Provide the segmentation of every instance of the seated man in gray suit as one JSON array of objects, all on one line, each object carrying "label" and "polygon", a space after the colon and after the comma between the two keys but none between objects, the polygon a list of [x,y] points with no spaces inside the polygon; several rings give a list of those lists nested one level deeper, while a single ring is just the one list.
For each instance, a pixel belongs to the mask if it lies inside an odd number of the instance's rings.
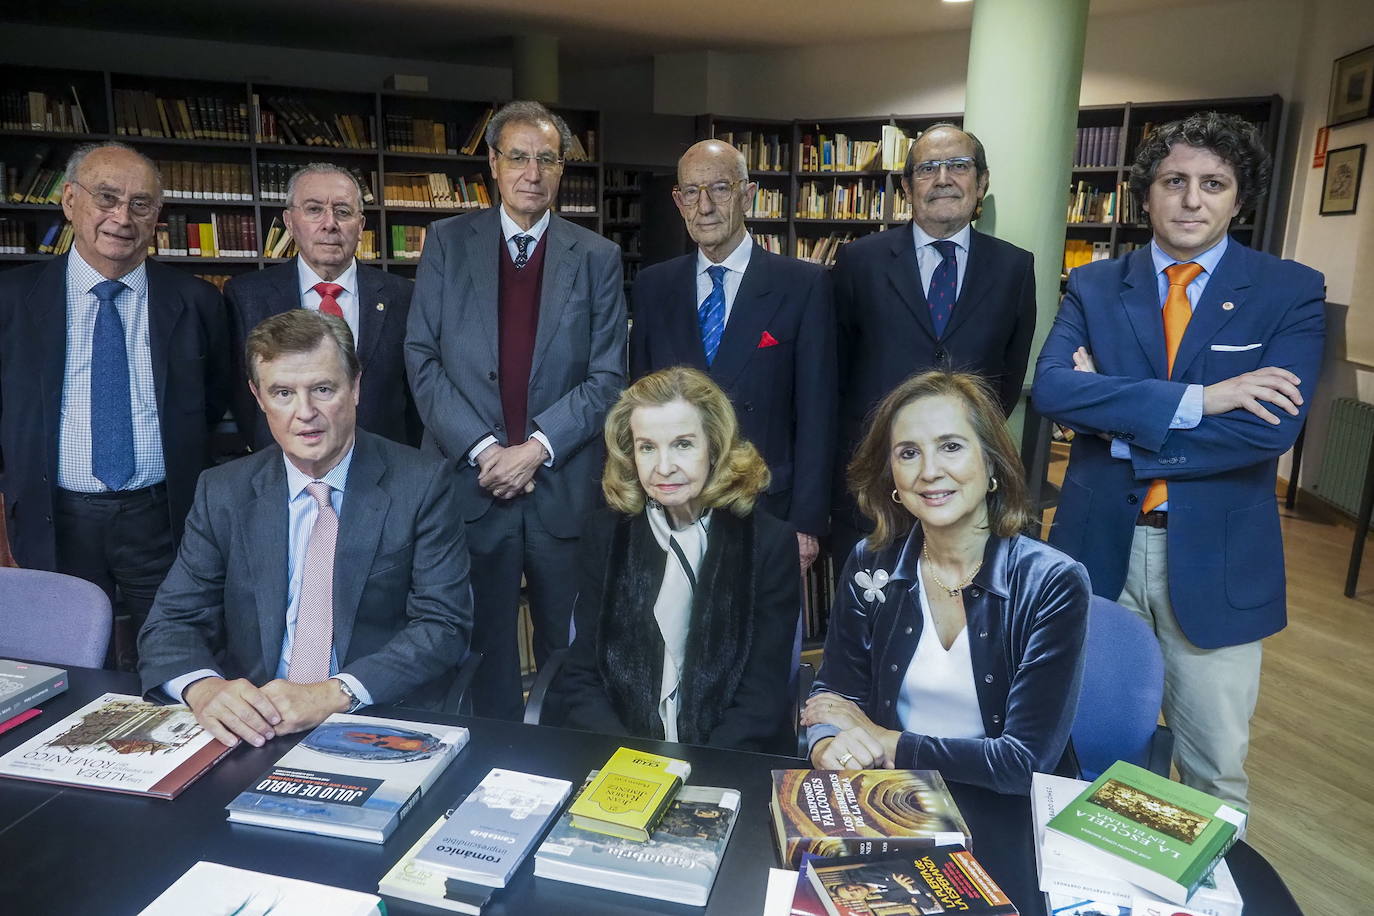
[{"label": "seated man in gray suit", "polygon": [[250,385],[278,445],[202,474],[177,559],[159,591],[139,639],[141,680],[145,694],[160,690],[189,705],[202,725],[224,743],[262,745],[276,735],[311,729],[330,714],[407,698],[421,702],[443,696],[444,680],[467,653],[472,622],[468,556],[452,468],[355,426],[360,367],[345,321],[311,310],[293,309],[268,319],[250,333],[246,346]]}]

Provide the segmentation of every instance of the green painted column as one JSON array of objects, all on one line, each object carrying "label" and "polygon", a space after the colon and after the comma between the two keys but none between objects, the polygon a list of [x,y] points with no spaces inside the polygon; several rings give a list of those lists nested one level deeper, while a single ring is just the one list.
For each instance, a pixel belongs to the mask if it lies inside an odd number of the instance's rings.
[{"label": "green painted column", "polygon": [[559,45],[557,37],[543,33],[515,36],[513,43],[513,90],[515,99],[529,99],[551,104],[559,102]]},{"label": "green painted column", "polygon": [[[983,141],[989,161],[990,190],[978,228],[1034,253],[1037,285],[1037,324],[1027,379],[1030,384],[1036,357],[1057,311],[1065,232],[1066,203],[1077,120],[1089,0],[975,0],[967,76],[965,126]],[[1010,420],[1014,435],[1021,435],[1021,408]]]}]

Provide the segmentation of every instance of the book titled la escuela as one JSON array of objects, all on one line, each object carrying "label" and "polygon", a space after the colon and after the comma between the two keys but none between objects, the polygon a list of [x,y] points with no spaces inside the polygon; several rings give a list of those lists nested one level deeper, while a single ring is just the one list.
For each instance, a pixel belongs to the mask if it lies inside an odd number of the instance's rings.
[{"label": "book titled la escuela", "polygon": [[569,807],[573,827],[644,842],[648,841],[682,786],[690,776],[691,768],[687,761],[621,747],[611,757]]},{"label": "book titled la escuela", "polygon": [[468,741],[467,728],[355,715],[333,714],[281,758],[276,765],[227,806],[230,821],[374,842],[382,844]]}]

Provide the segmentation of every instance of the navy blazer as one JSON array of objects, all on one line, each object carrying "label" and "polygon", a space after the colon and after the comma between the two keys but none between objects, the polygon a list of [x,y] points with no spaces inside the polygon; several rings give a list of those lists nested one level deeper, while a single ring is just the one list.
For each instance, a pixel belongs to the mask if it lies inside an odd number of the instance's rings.
[{"label": "navy blazer", "polygon": [[[1249,248],[1232,239],[1195,308],[1176,357],[1173,378],[1169,381],[1157,280],[1148,246],[1121,258],[1075,268],[1058,315],[1039,358],[1033,396],[1038,411],[1083,433],[1074,439],[1050,541],[1086,564],[1096,593],[1116,601],[1124,586],[1136,516],[1152,478],[1169,481],[1168,561],[1170,599],[1181,629],[1197,647],[1212,648],[1254,641],[1282,629],[1286,622],[1284,557],[1275,494],[1277,459],[1293,445],[1315,392],[1324,346],[1324,288],[1321,273]],[[1271,406],[1281,422],[1276,427],[1242,409],[1203,418],[1195,429],[1168,429],[1188,384],[1208,385],[1270,365],[1286,368],[1299,377],[1304,401],[1297,418]],[[1072,353],[1084,345],[1095,359],[1096,374],[1073,371]],[[1132,460],[1112,458],[1109,443],[1095,433],[1129,442]]]},{"label": "navy blazer", "polygon": [[[21,566],[49,570],[56,569],[56,541],[53,523],[66,352],[66,257],[0,272],[0,490],[5,496],[13,553]],[[181,270],[150,260],[145,263],[148,286],[148,331],[164,462],[169,521],[174,543],[179,542],[198,476],[210,462],[210,431],[225,413],[229,396],[229,354],[227,324],[222,297],[213,286]]]},{"label": "navy blazer", "polygon": [[[1013,794],[1028,794],[1033,771],[1076,774],[1068,744],[1078,697],[1091,592],[1084,566],[1042,542],[1019,536],[988,538],[983,565],[963,594],[973,673],[986,739],[946,738],[904,732],[898,741],[896,768],[941,770],[947,778]],[[907,537],[873,552],[862,539],[849,557],[838,583],[821,665],[811,693],[833,692],[854,701],[879,727],[901,730],[896,703],[923,629],[916,575],[924,538],[918,524]],[[890,573],[882,598],[868,599],[855,574],[882,569]]]},{"label": "navy blazer", "polygon": [[[362,370],[357,416],[357,426],[400,443],[419,446],[423,428],[407,383],[403,347],[414,282],[408,279],[358,262],[358,336],[355,346]],[[249,332],[266,318],[301,306],[297,258],[290,262],[235,276],[225,286],[225,298],[229,308],[233,381],[231,408],[242,436],[255,451],[274,444],[264,416],[249,389],[244,347]]]},{"label": "navy blazer", "polygon": [[708,370],[697,315],[696,252],[645,268],[637,277],[632,293],[633,324],[630,336],[630,376],[632,380],[666,367],[688,366],[707,372],[732,400],[743,436],[758,448],[772,475],[762,504],[775,516],[788,520],[799,531],[821,537],[827,530],[837,405],[835,323],[828,272],[818,265],[773,254],[754,244],[748,265],[738,289],[716,358]]},{"label": "navy blazer", "polygon": [[[357,677],[378,704],[395,702],[428,687],[422,701],[431,705],[442,696],[443,681],[466,655],[472,622],[468,556],[451,467],[422,457],[416,450],[358,430],[340,515],[333,584],[334,612],[333,646],[342,670]],[[151,693],[168,680],[206,667],[229,679],[243,677],[260,686],[276,676],[285,629],[288,588],[288,496],[283,455],[276,446],[207,471],[201,476],[184,541],[139,635],[140,674],[144,693]]]}]

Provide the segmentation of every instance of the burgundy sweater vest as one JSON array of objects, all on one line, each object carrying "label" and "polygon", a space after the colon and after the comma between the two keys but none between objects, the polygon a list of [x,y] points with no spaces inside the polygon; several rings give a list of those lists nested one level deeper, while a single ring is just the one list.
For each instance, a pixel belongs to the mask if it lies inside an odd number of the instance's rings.
[{"label": "burgundy sweater vest", "polygon": [[498,334],[499,388],[505,424],[504,445],[518,445],[527,440],[528,389],[539,315],[545,249],[548,236],[547,231],[533,250],[524,268],[515,267],[504,238],[499,239],[499,329]]}]

